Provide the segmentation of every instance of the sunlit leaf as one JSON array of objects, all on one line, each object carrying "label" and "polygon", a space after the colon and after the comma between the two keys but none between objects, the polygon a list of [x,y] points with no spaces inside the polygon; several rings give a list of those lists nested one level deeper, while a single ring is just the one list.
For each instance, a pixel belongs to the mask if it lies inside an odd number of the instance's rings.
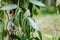
[{"label": "sunlit leaf", "polygon": [[11,4],[4,6],[1,8],[0,9],[1,10],[10,10],[18,8],[16,7],[18,6],[14,4]]},{"label": "sunlit leaf", "polygon": [[24,15],[28,17],[29,15],[30,17],[30,11],[31,10],[27,9]]},{"label": "sunlit leaf", "polygon": [[33,4],[41,7],[45,7],[45,5],[41,2],[37,0],[29,0],[29,2],[31,2]]},{"label": "sunlit leaf", "polygon": [[57,0],[56,5],[56,6],[60,5],[60,0]]},{"label": "sunlit leaf", "polygon": [[39,28],[31,18],[28,18],[30,24],[34,29],[39,31]]}]

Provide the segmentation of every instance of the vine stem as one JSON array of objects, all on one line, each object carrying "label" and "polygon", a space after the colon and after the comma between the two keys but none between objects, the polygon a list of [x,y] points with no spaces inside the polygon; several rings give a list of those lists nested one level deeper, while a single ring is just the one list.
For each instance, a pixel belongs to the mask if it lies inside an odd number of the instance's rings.
[{"label": "vine stem", "polygon": [[55,34],[54,40],[57,40],[57,35],[58,35],[56,27],[57,27],[58,20],[59,10],[56,6],[57,10],[56,8],[57,12],[56,17],[54,24],[54,36]]}]

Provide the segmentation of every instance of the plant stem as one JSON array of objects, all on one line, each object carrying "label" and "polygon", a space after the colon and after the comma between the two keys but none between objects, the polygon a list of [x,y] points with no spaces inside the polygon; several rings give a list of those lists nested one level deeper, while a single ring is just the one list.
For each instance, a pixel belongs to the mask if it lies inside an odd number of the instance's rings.
[{"label": "plant stem", "polygon": [[1,6],[1,0],[0,1],[0,8]]}]

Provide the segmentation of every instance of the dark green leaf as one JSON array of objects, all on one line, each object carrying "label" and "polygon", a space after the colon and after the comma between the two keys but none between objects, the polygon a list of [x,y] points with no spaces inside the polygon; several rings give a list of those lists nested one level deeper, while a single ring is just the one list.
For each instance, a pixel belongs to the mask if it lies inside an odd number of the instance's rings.
[{"label": "dark green leaf", "polygon": [[7,31],[3,31],[2,33],[5,38],[7,34]]},{"label": "dark green leaf", "polygon": [[57,39],[60,40],[60,37]]},{"label": "dark green leaf", "polygon": [[32,3],[29,3],[28,9],[30,10],[30,17],[34,16],[33,15],[32,11],[33,5]]},{"label": "dark green leaf", "polygon": [[19,37],[13,34],[10,35],[11,38],[21,40]]},{"label": "dark green leaf", "polygon": [[40,8],[40,7],[36,5],[35,5],[39,10]]},{"label": "dark green leaf", "polygon": [[26,38],[23,34],[22,36],[22,40],[26,40]]},{"label": "dark green leaf", "polygon": [[38,15],[39,14],[35,8],[33,11],[34,15]]},{"label": "dark green leaf", "polygon": [[38,31],[38,32],[40,39],[41,40],[42,40],[42,35],[40,31]]}]

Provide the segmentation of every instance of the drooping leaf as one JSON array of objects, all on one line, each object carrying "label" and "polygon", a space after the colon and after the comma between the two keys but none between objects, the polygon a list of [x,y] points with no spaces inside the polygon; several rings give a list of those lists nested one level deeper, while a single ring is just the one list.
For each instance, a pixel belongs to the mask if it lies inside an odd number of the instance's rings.
[{"label": "drooping leaf", "polygon": [[4,6],[1,8],[0,9],[1,10],[10,10],[18,8],[16,7],[18,6],[14,4],[11,4]]},{"label": "drooping leaf", "polygon": [[0,23],[0,32],[4,31],[3,30],[3,23]]},{"label": "drooping leaf", "polygon": [[30,17],[30,11],[31,10],[27,9],[24,15],[28,17],[29,15]]},{"label": "drooping leaf", "polygon": [[40,31],[38,31],[39,36],[40,40],[42,40],[42,35]]},{"label": "drooping leaf", "polygon": [[31,18],[28,18],[30,24],[34,29],[39,31],[39,28]]},{"label": "drooping leaf", "polygon": [[17,12],[15,14],[15,21],[14,19],[15,25],[19,26],[19,14],[21,11],[22,10],[17,10]]},{"label": "drooping leaf", "polygon": [[33,4],[41,7],[45,7],[45,5],[41,2],[37,0],[29,0],[29,2]]}]

